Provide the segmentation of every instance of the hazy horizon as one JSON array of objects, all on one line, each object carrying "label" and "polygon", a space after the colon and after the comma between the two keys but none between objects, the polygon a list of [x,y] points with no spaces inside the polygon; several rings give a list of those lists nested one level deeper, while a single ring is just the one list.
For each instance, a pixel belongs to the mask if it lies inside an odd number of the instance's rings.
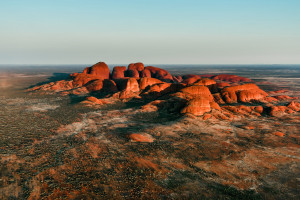
[{"label": "hazy horizon", "polygon": [[300,6],[300,1],[294,0],[278,1],[262,0],[244,1],[233,0],[223,1],[219,0],[205,1],[201,0],[147,1],[132,0],[126,1],[117,0],[112,2],[91,0],[87,1],[79,0],[74,1],[68,0],[39,1],[35,0],[25,0],[23,1],[0,1],[0,22],[1,26],[0,41],[0,64],[55,64],[60,65],[64,64],[93,63],[104,61],[108,63],[128,63],[139,61],[146,63],[173,64],[262,64],[300,64],[300,14],[298,10]]}]

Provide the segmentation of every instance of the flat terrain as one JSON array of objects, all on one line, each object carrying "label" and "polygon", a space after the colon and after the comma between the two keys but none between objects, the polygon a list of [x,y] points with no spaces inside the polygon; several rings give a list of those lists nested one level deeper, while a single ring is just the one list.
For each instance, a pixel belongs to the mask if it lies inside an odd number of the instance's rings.
[{"label": "flat terrain", "polygon": [[[233,120],[202,120],[198,118],[154,112],[142,112],[139,102],[124,103],[120,102],[113,105],[104,105],[98,108],[88,108],[79,103],[85,97],[77,96],[40,95],[25,92],[26,88],[34,85],[66,78],[69,73],[82,70],[82,66],[45,67],[9,67],[1,66],[0,74],[0,199],[168,199],[299,199],[300,171],[300,152],[299,148],[300,130],[300,112],[278,117],[266,117],[237,118]],[[241,67],[219,66],[188,66],[184,68],[176,66],[161,66],[166,68],[173,74],[216,74],[226,73],[235,74],[251,78],[262,88],[267,91],[283,89],[289,90],[288,95],[300,97],[300,66],[245,66]],[[126,136],[133,133],[141,134],[153,139],[152,143],[135,142]],[[284,133],[283,137],[277,136],[276,132]]]}]

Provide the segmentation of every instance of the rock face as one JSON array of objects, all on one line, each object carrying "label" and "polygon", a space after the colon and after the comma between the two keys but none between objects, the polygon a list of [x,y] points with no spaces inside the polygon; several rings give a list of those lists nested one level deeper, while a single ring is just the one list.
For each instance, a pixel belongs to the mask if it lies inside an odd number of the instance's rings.
[{"label": "rock face", "polygon": [[249,102],[252,100],[259,100],[264,98],[269,95],[268,94],[262,90],[256,85],[251,83],[252,84],[246,84],[242,85],[234,86],[227,87],[221,90],[221,94],[226,103],[237,103],[238,101],[243,102]]},{"label": "rock face", "polygon": [[141,78],[139,82],[140,89],[144,90],[146,87],[159,83],[163,83],[163,82],[155,78],[151,78],[145,77],[143,78]]},{"label": "rock face", "polygon": [[191,96],[193,97],[191,98],[195,98],[199,97],[207,99],[210,101],[214,100],[213,99],[213,97],[209,89],[207,88],[209,87],[203,86],[188,86],[190,87],[186,87],[180,90],[180,92],[182,92],[187,94]]},{"label": "rock face", "polygon": [[132,92],[137,92],[141,89],[139,89],[139,85],[136,79],[134,78],[128,78],[126,79],[119,79],[115,80],[116,83],[118,87],[119,91],[123,91],[124,90]]},{"label": "rock face", "polygon": [[87,74],[94,75],[99,79],[109,79],[109,74],[110,72],[108,67],[106,63],[102,62],[99,62],[94,65],[90,67],[85,68],[85,71],[84,69],[83,74]]},{"label": "rock face", "polygon": [[209,100],[204,98],[198,97],[196,97],[188,102],[186,107],[183,108],[181,112],[182,114],[189,113],[198,116],[200,116],[207,112],[211,111],[210,102]]},{"label": "rock face", "polygon": [[87,91],[94,92],[103,92],[114,93],[118,91],[118,89],[116,83],[112,80],[105,79],[105,80],[98,79],[90,81],[85,87],[89,90]]},{"label": "rock face", "polygon": [[206,86],[213,85],[217,84],[215,83],[217,82],[211,79],[205,78],[201,79],[200,79],[193,83],[195,84],[192,85],[201,85]]},{"label": "rock face", "polygon": [[285,95],[283,90],[279,91],[269,92],[271,96],[253,83],[245,83],[253,81],[247,78],[234,75],[223,74],[219,75],[197,75],[191,74],[180,76],[173,76],[166,70],[156,67],[150,66],[144,67],[144,63],[133,63],[129,64],[127,69],[123,66],[117,66],[113,68],[112,74],[109,74],[108,66],[102,61],[92,66],[85,68],[82,73],[74,73],[70,75],[70,80],[64,80],[34,87],[29,91],[42,91],[46,92],[59,93],[63,95],[73,94],[77,95],[84,94],[101,94],[106,97],[102,99],[96,99],[92,97],[85,100],[88,105],[101,105],[105,103],[112,103],[118,100],[126,101],[133,100],[144,101],[145,105],[141,107],[141,112],[152,112],[150,111],[174,113],[191,116],[202,116],[201,119],[222,120],[229,120],[235,117],[258,117],[267,114],[271,116],[278,117],[300,111],[300,104],[292,97]]},{"label": "rock face", "polygon": [[173,78],[171,74],[167,71],[163,69],[155,67],[149,66],[145,68],[145,70],[149,70],[151,74],[151,77],[159,79],[165,81],[173,81]]},{"label": "rock face", "polygon": [[220,109],[219,105],[215,102],[214,103],[214,98],[210,91],[208,87],[204,86],[192,85],[194,86],[185,87],[179,91],[187,95],[185,96],[188,101],[186,105],[181,111],[182,114],[189,113],[198,116],[202,115],[207,112],[210,112],[212,108],[216,109]]},{"label": "rock face", "polygon": [[136,63],[132,63],[128,65],[128,70],[138,70],[136,71],[140,72],[144,70],[144,64],[140,62]]},{"label": "rock face", "polygon": [[125,75],[126,67],[124,66],[117,66],[113,68],[112,77],[112,79],[120,79],[125,77]]},{"label": "rock face", "polygon": [[252,80],[244,77],[242,77],[235,75],[222,74],[220,75],[215,76],[211,79],[216,80],[218,80],[232,82],[253,82]]},{"label": "rock face", "polygon": [[140,77],[139,73],[140,72],[135,69],[132,70],[128,70],[127,72],[127,76],[129,77],[138,78]]}]

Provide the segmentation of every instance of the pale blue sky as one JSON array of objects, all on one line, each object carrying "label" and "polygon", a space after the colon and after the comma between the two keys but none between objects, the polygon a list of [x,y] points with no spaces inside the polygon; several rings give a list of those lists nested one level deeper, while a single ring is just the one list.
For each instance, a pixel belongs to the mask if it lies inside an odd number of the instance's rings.
[{"label": "pale blue sky", "polygon": [[79,64],[94,63],[98,61],[104,61],[108,63],[126,63],[140,61],[145,63],[172,64],[300,64],[300,0],[144,0],[15,0],[0,0],[0,64]]}]

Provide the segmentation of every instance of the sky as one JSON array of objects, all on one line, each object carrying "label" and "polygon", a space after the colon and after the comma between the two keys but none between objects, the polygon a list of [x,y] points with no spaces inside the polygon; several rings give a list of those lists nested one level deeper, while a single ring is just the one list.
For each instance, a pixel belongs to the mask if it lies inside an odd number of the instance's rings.
[{"label": "sky", "polygon": [[125,64],[138,61],[154,64],[300,64],[300,0],[145,0],[0,0],[0,64],[91,64],[101,61],[111,64]]}]

